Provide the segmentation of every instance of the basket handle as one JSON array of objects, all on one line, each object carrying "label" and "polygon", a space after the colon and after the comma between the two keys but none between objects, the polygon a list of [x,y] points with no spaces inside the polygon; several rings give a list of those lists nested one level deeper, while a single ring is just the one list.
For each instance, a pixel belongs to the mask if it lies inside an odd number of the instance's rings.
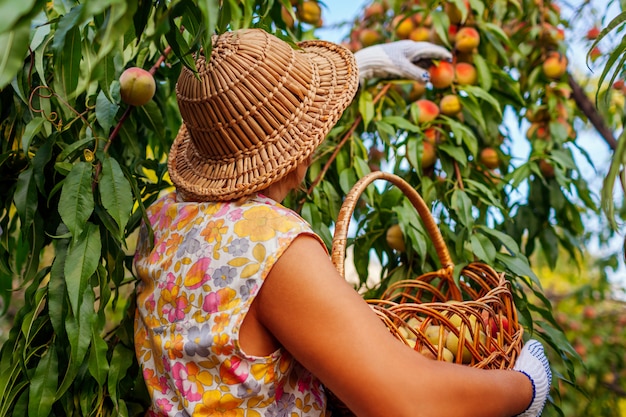
[{"label": "basket handle", "polygon": [[345,255],[348,229],[351,218],[359,198],[368,186],[376,180],[381,179],[391,182],[402,191],[416,209],[421,218],[428,233],[432,240],[443,269],[447,270],[451,272],[454,266],[440,231],[428,207],[420,195],[410,184],[400,177],[394,174],[381,171],[374,171],[361,178],[352,188],[348,193],[341,207],[335,227],[332,245],[331,259],[335,267],[341,276],[345,278]]}]

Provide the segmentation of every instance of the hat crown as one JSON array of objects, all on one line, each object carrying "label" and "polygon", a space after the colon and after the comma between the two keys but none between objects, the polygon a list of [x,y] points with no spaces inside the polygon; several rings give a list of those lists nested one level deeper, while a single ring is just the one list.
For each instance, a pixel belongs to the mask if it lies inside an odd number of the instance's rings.
[{"label": "hat crown", "polygon": [[197,76],[190,70],[184,67],[176,87],[177,98],[181,115],[199,156],[209,159],[237,158],[242,154],[256,152],[268,142],[277,140],[287,128],[305,109],[313,99],[315,91],[310,88],[315,71],[304,55],[296,52],[290,45],[263,31],[254,29],[227,33],[216,38],[209,61],[201,55],[196,62]]}]

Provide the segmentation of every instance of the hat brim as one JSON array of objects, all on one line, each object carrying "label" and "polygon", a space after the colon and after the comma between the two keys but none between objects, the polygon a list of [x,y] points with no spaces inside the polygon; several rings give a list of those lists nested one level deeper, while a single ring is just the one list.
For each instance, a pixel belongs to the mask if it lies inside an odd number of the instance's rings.
[{"label": "hat brim", "polygon": [[315,85],[311,90],[309,106],[303,109],[302,114],[293,115],[289,124],[276,129],[271,141],[230,158],[208,158],[196,150],[187,125],[183,122],[170,150],[168,165],[170,176],[176,187],[185,199],[200,201],[223,201],[237,199],[262,190],[283,178],[309,157],[322,142],[352,101],[358,88],[358,70],[352,53],[342,46],[329,42],[316,40],[300,42],[298,53],[305,54],[313,65]]}]

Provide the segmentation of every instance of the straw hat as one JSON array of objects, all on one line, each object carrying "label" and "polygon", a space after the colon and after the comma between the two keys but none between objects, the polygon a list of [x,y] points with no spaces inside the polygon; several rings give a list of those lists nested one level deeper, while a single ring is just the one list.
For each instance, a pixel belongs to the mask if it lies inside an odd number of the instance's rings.
[{"label": "straw hat", "polygon": [[196,62],[199,79],[190,69],[184,68],[177,83],[176,92],[183,123],[170,151],[168,166],[171,179],[185,199],[201,201],[230,200],[252,194],[281,179],[307,158],[324,139],[353,98],[358,86],[358,70],[352,53],[338,45],[323,41],[305,41],[298,44],[298,49],[260,29],[246,29],[215,36],[209,63],[202,55]]}]

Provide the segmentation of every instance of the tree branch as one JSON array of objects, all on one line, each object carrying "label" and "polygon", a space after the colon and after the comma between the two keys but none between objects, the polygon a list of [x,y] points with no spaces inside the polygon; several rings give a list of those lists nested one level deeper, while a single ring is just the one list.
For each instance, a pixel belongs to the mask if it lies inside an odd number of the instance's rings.
[{"label": "tree branch", "polygon": [[573,77],[570,73],[568,77],[569,84],[572,89],[572,95],[576,103],[579,108],[592,124],[597,131],[614,152],[617,147],[617,141],[613,135],[613,133],[606,124],[604,120],[597,110],[595,106],[587,96],[582,88]]}]

